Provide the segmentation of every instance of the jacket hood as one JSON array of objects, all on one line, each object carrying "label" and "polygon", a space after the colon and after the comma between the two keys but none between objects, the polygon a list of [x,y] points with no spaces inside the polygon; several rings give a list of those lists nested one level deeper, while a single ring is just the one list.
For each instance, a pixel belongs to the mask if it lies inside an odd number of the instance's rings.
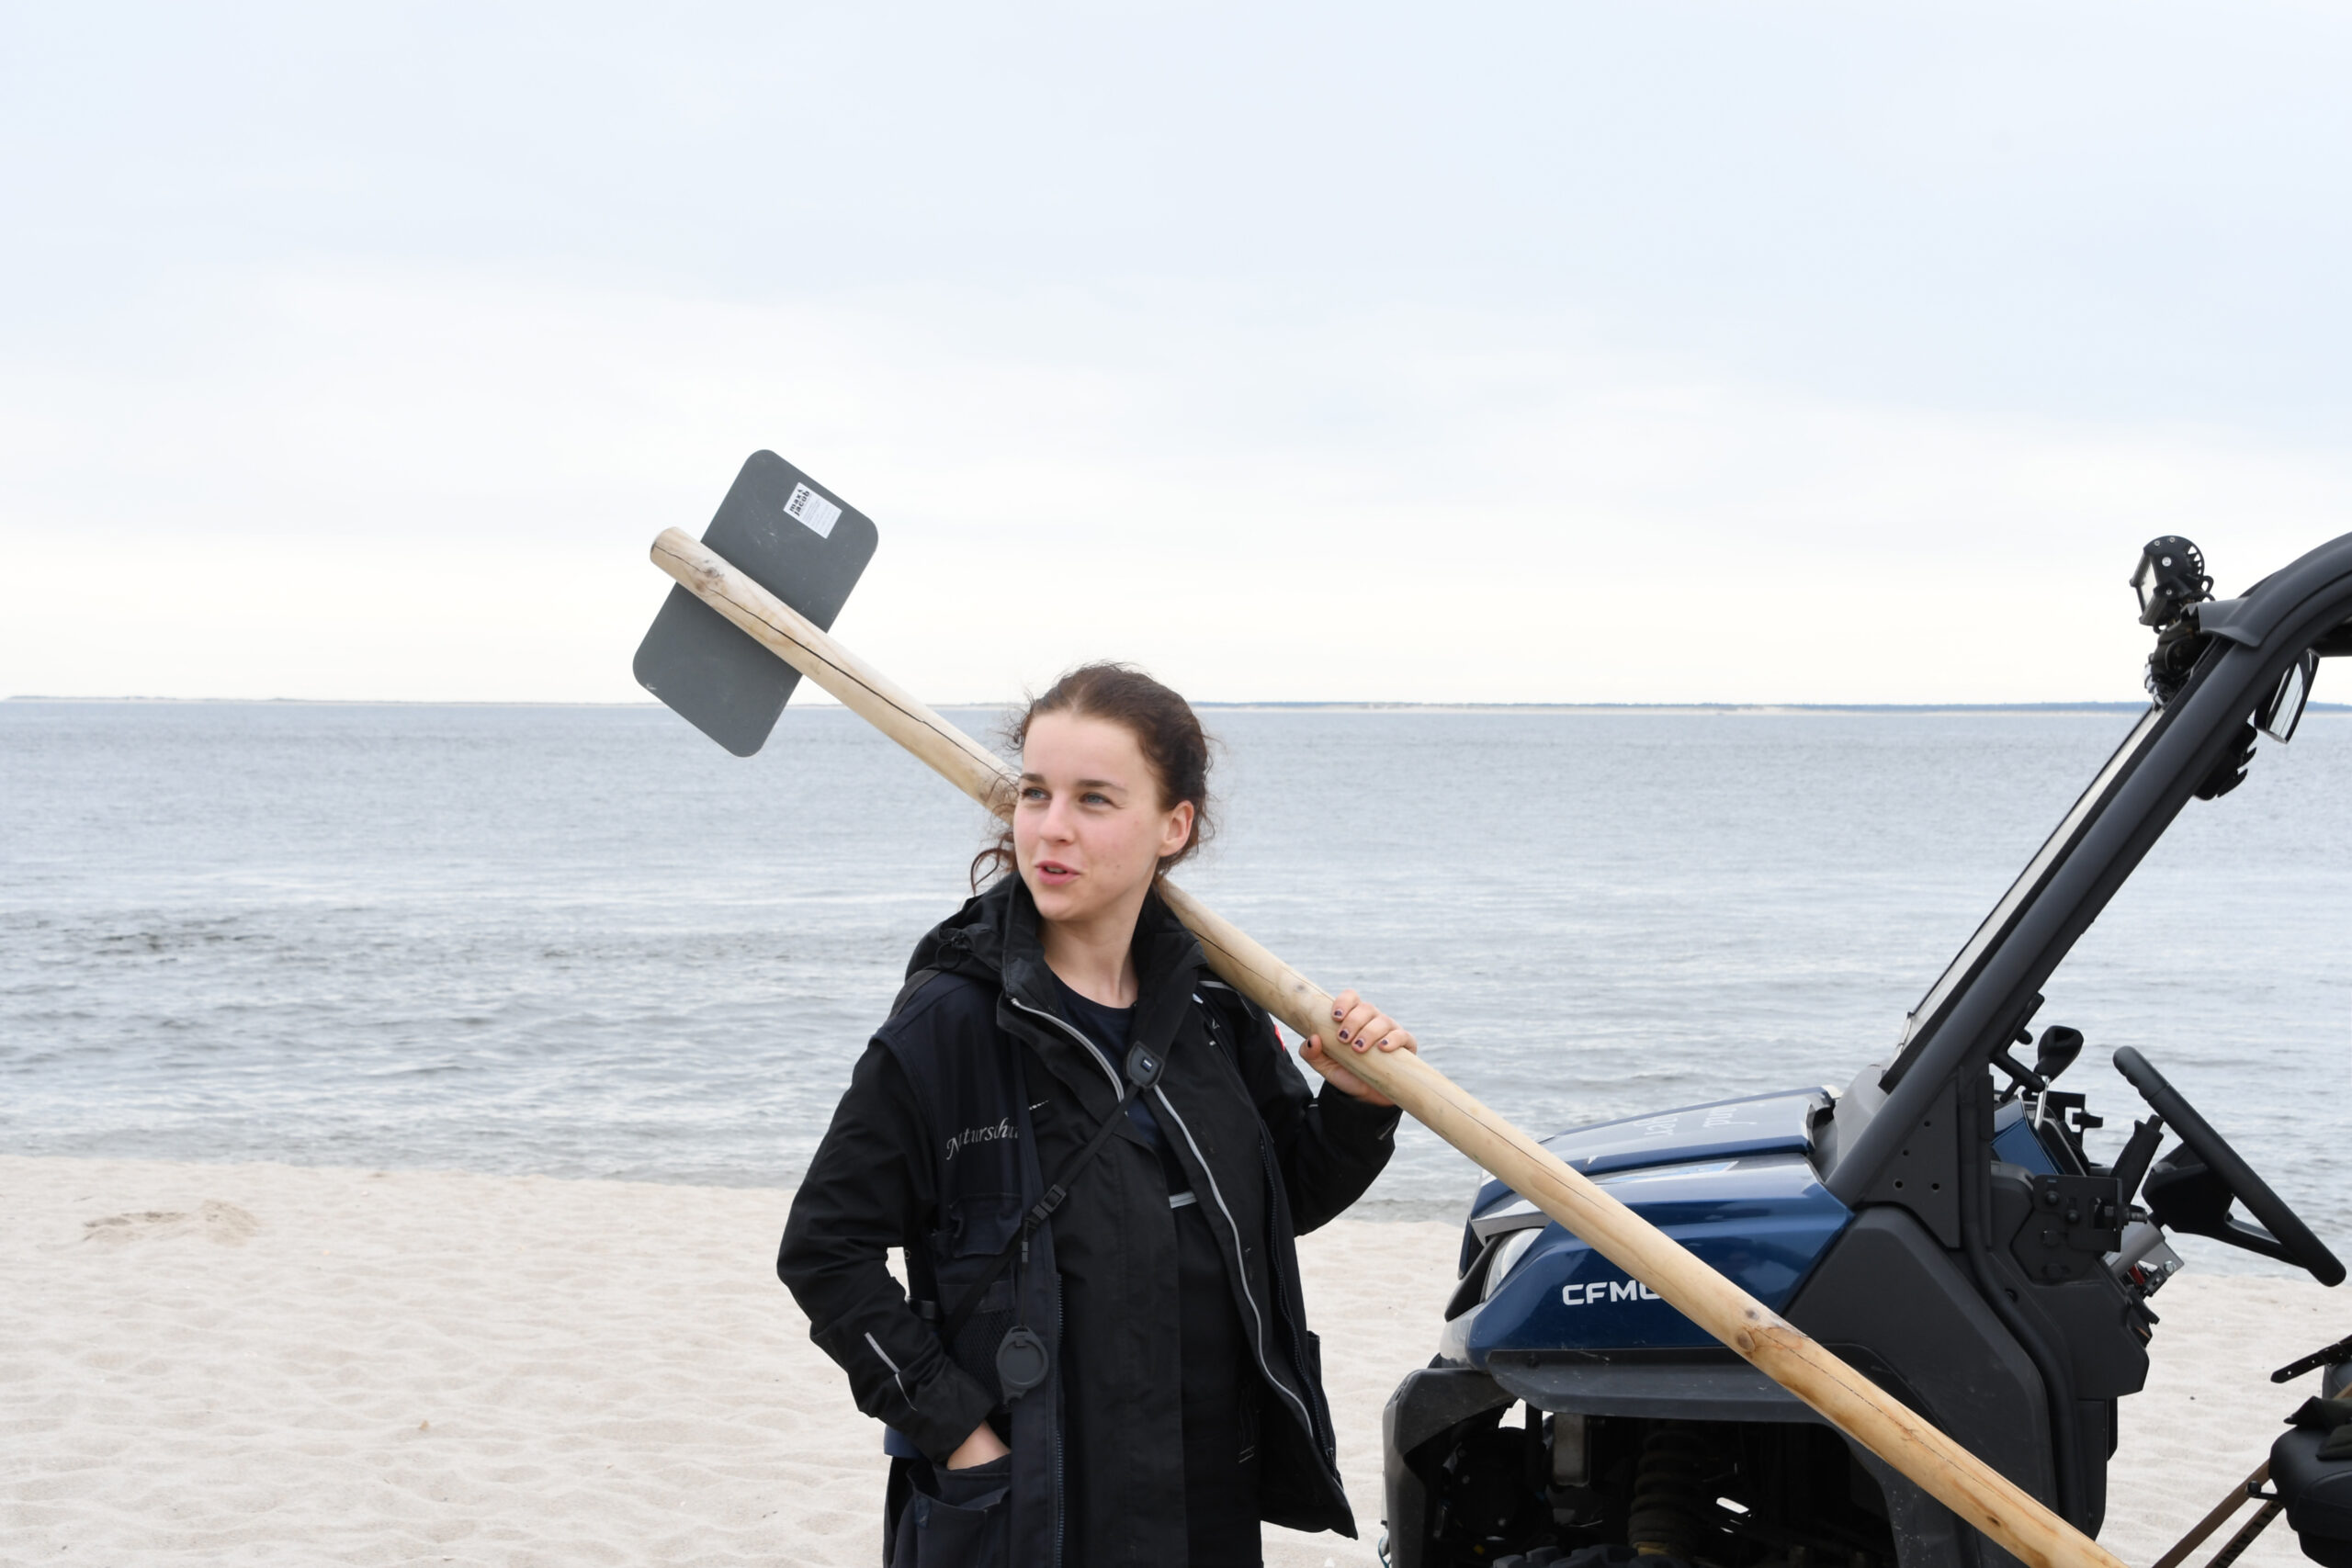
[{"label": "jacket hood", "polygon": [[926,968],[957,975],[993,986],[1001,986],[1005,936],[1004,930],[1010,911],[1010,889],[1020,885],[1016,877],[1006,877],[967,899],[956,913],[933,927],[918,942],[907,964],[907,978]]}]

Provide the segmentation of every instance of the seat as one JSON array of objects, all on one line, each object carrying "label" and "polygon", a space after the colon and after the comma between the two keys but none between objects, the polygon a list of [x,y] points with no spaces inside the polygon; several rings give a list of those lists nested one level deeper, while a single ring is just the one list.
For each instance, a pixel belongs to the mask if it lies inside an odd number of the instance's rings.
[{"label": "seat", "polygon": [[2296,1530],[2304,1555],[2328,1568],[2352,1568],[2352,1459],[2322,1460],[2318,1454],[2329,1435],[2315,1429],[2290,1429],[2275,1441],[2271,1453],[2269,1483],[2285,1506],[2287,1522]]}]

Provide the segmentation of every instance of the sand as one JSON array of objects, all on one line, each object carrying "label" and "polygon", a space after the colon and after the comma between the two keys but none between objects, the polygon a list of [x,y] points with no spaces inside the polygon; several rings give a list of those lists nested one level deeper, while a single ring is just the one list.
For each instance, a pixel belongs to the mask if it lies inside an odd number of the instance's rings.
[{"label": "sand", "polygon": [[[875,1563],[883,1463],[876,1427],[858,1414],[772,1270],[786,1192],[414,1172],[0,1157],[0,1562],[562,1563]],[[2188,1274],[2168,1287],[2149,1392],[2128,1402],[2106,1540],[2142,1568],[2264,1455],[2281,1415],[2316,1382],[2273,1388],[2267,1371],[2345,1332],[2352,1311],[2308,1281]],[[1310,1312],[1322,1334],[1342,1458],[1363,1540],[1269,1531],[1268,1561],[1283,1568],[1371,1564],[1379,1526],[1378,1412],[1396,1380],[1432,1353],[1438,1310],[1452,1285],[1453,1226],[1340,1222],[1302,1243]],[[2301,1562],[2280,1526],[2246,1562]]]}]

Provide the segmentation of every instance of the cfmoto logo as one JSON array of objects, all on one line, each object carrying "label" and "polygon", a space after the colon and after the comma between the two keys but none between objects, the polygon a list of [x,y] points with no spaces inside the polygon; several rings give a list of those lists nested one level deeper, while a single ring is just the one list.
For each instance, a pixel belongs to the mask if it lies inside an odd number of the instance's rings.
[{"label": "cfmoto logo", "polygon": [[1562,1289],[1563,1304],[1570,1307],[1623,1301],[1657,1301],[1663,1299],[1647,1285],[1633,1280],[1603,1280],[1569,1284]]}]

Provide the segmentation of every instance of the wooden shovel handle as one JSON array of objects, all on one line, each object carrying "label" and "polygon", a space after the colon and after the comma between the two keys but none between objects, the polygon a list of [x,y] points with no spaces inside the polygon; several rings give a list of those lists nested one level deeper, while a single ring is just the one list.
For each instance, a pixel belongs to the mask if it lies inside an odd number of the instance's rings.
[{"label": "wooden shovel handle", "polygon": [[[1371,1051],[1344,1056],[1351,1070],[1871,1451],[2032,1568],[2124,1568],[2118,1559],[1568,1166],[1412,1053]],[[1011,773],[1002,761],[890,682],[803,617],[688,535],[670,528],[652,545],[653,562],[713,608],[992,811],[1009,816]],[[1332,997],[1182,889],[1163,880],[1161,897],[1201,941],[1215,971],[1303,1036],[1330,1031]]]}]

